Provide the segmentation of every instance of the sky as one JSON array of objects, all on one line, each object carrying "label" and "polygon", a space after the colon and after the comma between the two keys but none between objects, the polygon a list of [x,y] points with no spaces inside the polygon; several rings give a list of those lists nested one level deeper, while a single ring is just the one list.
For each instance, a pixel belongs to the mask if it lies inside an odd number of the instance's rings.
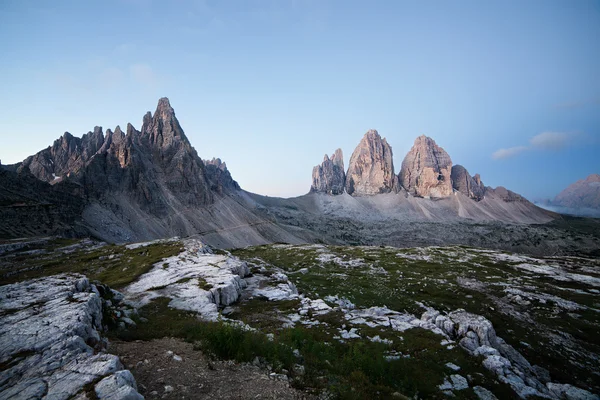
[{"label": "sky", "polygon": [[99,125],[106,129],[131,122],[139,130],[144,112],[155,110],[159,97],[168,97],[188,138],[202,158],[221,157],[243,189],[265,195],[287,197],[305,194],[310,188],[312,167],[340,147],[347,167],[351,153],[367,130],[376,129],[393,146],[395,173],[418,135],[430,136],[449,153],[454,164],[462,164],[471,174],[480,173],[486,186],[504,186],[533,200],[552,197],[573,182],[600,171],[600,0],[463,1],[241,0],[236,1],[188,0],[159,1],[149,0],[64,1],[0,0],[0,159],[3,164],[16,163],[48,146],[66,131],[78,137]]}]

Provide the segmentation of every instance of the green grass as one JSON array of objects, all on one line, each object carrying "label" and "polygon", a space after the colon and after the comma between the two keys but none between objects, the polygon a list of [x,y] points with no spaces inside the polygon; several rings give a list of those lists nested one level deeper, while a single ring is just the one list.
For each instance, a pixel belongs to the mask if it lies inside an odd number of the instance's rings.
[{"label": "green grass", "polygon": [[118,289],[132,282],[141,275],[149,271],[153,266],[164,258],[179,254],[183,249],[181,242],[160,242],[136,249],[128,249],[124,246],[112,245],[107,245],[94,249],[84,246],[71,253],[65,253],[60,249],[67,245],[71,245],[77,242],[58,238],[48,243],[41,248],[44,252],[37,254],[18,254],[13,257],[3,257],[0,272],[0,285],[18,282],[30,279],[62,273],[81,273],[93,280],[97,280],[114,288]]},{"label": "green grass", "polygon": [[[197,319],[192,313],[168,308],[169,299],[159,298],[139,310],[140,316],[146,318],[147,322],[137,321],[137,326],[127,331],[114,331],[110,334],[123,340],[148,340],[165,337],[178,337],[195,344],[195,347],[219,359],[231,359],[243,362],[250,362],[259,357],[265,360],[279,372],[286,370],[295,387],[314,392],[326,389],[336,397],[345,399],[388,398],[396,391],[408,396],[418,395],[425,398],[443,398],[437,387],[450,372],[444,365],[449,359],[463,367],[463,373],[481,372],[476,360],[457,349],[449,351],[440,346],[440,337],[422,329],[416,329],[403,333],[404,340],[394,347],[365,340],[354,340],[341,343],[323,332],[321,327],[299,327],[273,330],[274,334],[272,341],[261,331],[250,331],[222,322],[204,322]],[[502,398],[510,398],[515,394],[504,385],[498,385],[490,375],[475,375],[475,381],[493,389]],[[411,357],[388,361],[384,357],[390,349],[399,350]],[[474,398],[471,389],[456,393],[461,398]],[[305,374],[298,374],[293,367],[298,364],[305,366]],[[292,307],[290,303],[282,304],[281,308]],[[299,350],[300,357],[294,355],[293,349]]]},{"label": "green grass", "polygon": [[[411,249],[327,246],[320,249],[307,246],[271,246],[267,245],[235,250],[233,254],[243,259],[265,265],[269,271],[283,270],[304,295],[313,298],[335,295],[347,298],[360,307],[385,306],[398,311],[405,311],[418,315],[424,311],[416,302],[421,302],[442,311],[450,311],[460,308],[485,317],[493,323],[497,334],[522,353],[532,363],[548,369],[555,380],[584,387],[598,388],[594,371],[597,370],[585,355],[589,352],[600,355],[600,313],[591,309],[576,311],[580,318],[575,318],[565,312],[557,312],[555,304],[549,300],[545,305],[534,300],[530,306],[509,303],[515,311],[525,316],[520,319],[500,311],[496,302],[506,297],[505,287],[518,287],[533,294],[544,293],[598,309],[599,297],[596,293],[582,294],[557,288],[560,287],[585,291],[593,287],[581,282],[560,282],[551,278],[526,272],[517,268],[518,261],[501,261],[488,254],[463,246],[419,248]],[[571,272],[582,273],[580,265],[599,269],[585,273],[595,277],[600,270],[597,260],[548,259],[549,264],[559,264]],[[361,259],[365,266],[353,268],[330,262],[321,263],[317,259],[323,250],[345,261]],[[567,357],[563,346],[550,340],[550,333],[567,332],[576,351]],[[457,282],[460,278],[481,284],[481,289],[465,287]],[[260,318],[244,310],[241,319],[249,323]],[[308,273],[299,273],[304,268],[308,269]],[[384,270],[387,274],[374,272]]]}]

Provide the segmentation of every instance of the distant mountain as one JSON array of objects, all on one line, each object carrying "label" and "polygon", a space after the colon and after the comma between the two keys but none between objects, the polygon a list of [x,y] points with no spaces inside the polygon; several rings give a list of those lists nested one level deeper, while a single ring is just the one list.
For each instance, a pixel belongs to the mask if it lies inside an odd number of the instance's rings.
[{"label": "distant mountain", "polygon": [[557,211],[576,215],[587,216],[600,217],[600,174],[591,174],[585,179],[580,180],[570,185],[549,202],[549,208]]}]

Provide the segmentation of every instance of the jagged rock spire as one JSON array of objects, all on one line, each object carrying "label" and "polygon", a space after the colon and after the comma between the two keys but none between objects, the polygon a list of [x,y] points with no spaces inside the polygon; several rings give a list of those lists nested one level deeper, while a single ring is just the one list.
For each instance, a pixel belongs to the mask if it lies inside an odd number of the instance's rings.
[{"label": "jagged rock spire", "polygon": [[324,157],[323,164],[313,167],[311,192],[322,192],[337,195],[343,193],[345,185],[345,178],[343,156],[342,150],[338,148],[330,159],[327,154]]}]

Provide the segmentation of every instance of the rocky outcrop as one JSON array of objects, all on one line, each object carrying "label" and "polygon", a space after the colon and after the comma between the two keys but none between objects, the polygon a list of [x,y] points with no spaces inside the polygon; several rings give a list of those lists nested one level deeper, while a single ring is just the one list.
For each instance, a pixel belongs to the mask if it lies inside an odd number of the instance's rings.
[{"label": "rocky outcrop", "polygon": [[525,198],[520,195],[501,186],[494,188],[488,187],[485,188],[485,194],[493,195],[508,203],[513,202],[517,202],[530,203]]},{"label": "rocky outcrop", "polygon": [[[157,264],[148,272],[123,290],[126,300],[131,304],[142,306],[158,296],[171,298],[170,307],[198,313],[203,319],[212,320],[219,320],[218,308],[230,305],[238,300],[247,283],[243,278],[249,275],[250,271],[246,263],[233,256],[213,254],[211,249],[196,239],[188,239],[184,241],[185,251],[176,256],[164,260]],[[129,245],[133,249],[144,244]]]},{"label": "rocky outcrop", "polygon": [[[432,309],[423,314],[418,326],[446,336],[455,341],[470,354],[483,358],[482,366],[496,375],[500,381],[509,385],[522,398],[533,396],[558,399],[568,398],[599,399],[595,395],[583,389],[577,388],[567,384],[559,384],[550,382],[550,373],[545,369],[539,366],[530,364],[516,349],[497,336],[491,322],[483,316],[470,313],[460,309],[444,315]],[[568,397],[571,393],[581,397]]]},{"label": "rocky outcrop", "polygon": [[355,195],[371,195],[396,191],[398,186],[398,182],[394,170],[392,149],[385,139],[382,139],[376,130],[369,130],[354,151],[349,162],[349,166],[346,176],[346,182],[345,187],[348,194]]},{"label": "rocky outcrop", "polygon": [[204,160],[206,174],[211,190],[221,194],[230,190],[240,190],[240,187],[236,181],[232,177],[224,161],[223,163],[220,158],[214,158],[211,160]]},{"label": "rocky outcrop", "polygon": [[91,390],[93,398],[130,399],[144,399],[137,391],[135,380],[129,371],[124,369],[118,357],[103,352],[106,343],[97,332],[102,329],[102,300],[95,285],[89,283],[88,279],[80,275],[58,275],[0,287],[0,363],[3,367],[0,373],[0,399],[35,398],[54,399],[89,398]]},{"label": "rocky outcrop", "polygon": [[450,196],[452,192],[451,172],[452,166],[452,162],[449,156],[444,149],[438,146],[433,139],[422,135],[416,139],[413,146],[404,159],[401,168],[399,176],[399,182],[402,187],[413,195],[421,197],[430,197],[437,198]]},{"label": "rocky outcrop", "polygon": [[586,179],[578,181],[572,184],[556,196],[552,204],[564,207],[575,209],[587,208],[600,210],[600,174],[591,174]]},{"label": "rocky outcrop", "polygon": [[313,192],[321,192],[336,195],[342,194],[344,192],[345,182],[345,174],[344,169],[343,154],[341,149],[337,149],[330,159],[327,154],[326,154],[321,165],[315,166],[312,173],[312,183],[310,191]]},{"label": "rocky outcrop", "polygon": [[485,191],[485,187],[482,182],[478,173],[473,178],[464,167],[460,165],[453,165],[451,171],[451,177],[452,185],[454,189],[475,200],[479,201],[483,199]]}]

